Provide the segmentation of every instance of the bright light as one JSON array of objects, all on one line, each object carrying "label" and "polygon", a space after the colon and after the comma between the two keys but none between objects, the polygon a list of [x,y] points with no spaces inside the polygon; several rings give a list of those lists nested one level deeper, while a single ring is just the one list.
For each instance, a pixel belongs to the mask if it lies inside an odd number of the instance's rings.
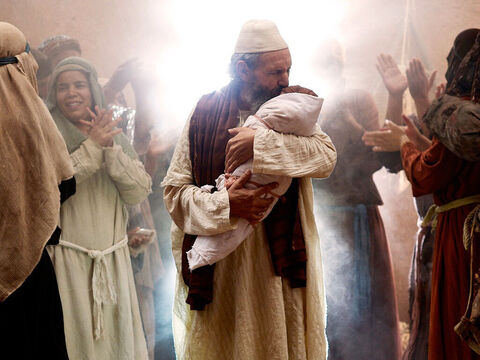
[{"label": "bright light", "polygon": [[162,46],[161,60],[156,64],[156,75],[162,84],[162,94],[159,94],[170,114],[170,126],[174,122],[177,126],[181,126],[201,95],[222,87],[229,82],[228,66],[239,31],[244,22],[251,19],[268,19],[275,22],[291,50],[293,63],[291,77],[291,84],[300,84],[304,86],[312,86],[312,72],[310,59],[314,50],[322,39],[339,35],[339,28],[344,12],[343,2],[322,0],[312,1],[300,1],[293,5],[291,1],[272,1],[246,0],[239,2],[231,2],[223,0],[205,1],[185,1],[171,0],[166,5],[164,1],[160,8],[151,11],[158,11],[158,21],[163,22],[163,27],[169,28],[171,32],[169,39],[161,39],[166,45]]}]

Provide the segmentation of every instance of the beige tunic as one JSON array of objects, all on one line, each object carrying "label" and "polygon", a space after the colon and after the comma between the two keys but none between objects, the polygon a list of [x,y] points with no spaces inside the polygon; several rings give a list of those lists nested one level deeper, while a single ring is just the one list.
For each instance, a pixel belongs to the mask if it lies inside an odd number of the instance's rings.
[{"label": "beige tunic", "polygon": [[[172,225],[172,246],[177,269],[176,297],[174,302],[173,327],[177,359],[213,360],[278,359],[325,359],[327,351],[325,332],[325,305],[320,248],[313,213],[313,197],[310,177],[326,178],[333,169],[336,159],[335,150],[328,136],[318,128],[313,137],[301,137],[277,133],[271,130],[258,129],[255,136],[253,172],[302,178],[300,182],[299,205],[307,252],[307,288],[291,289],[287,281],[275,275],[262,223],[256,226],[253,233],[230,255],[215,265],[213,301],[204,311],[191,311],[185,301],[188,290],[181,276],[181,249],[184,232],[192,234],[211,235],[227,231],[235,227],[235,219],[230,219],[228,194],[225,189],[211,194],[202,191],[193,185],[192,170],[189,155],[188,122],[175,151],[167,176],[162,184],[165,188],[165,204],[174,221]],[[243,120],[250,114],[241,114]]]},{"label": "beige tunic", "polygon": [[[122,246],[104,257],[105,270],[101,269],[103,260],[98,257],[95,261],[89,254],[67,246],[58,245],[49,249],[55,269],[63,307],[66,340],[69,357],[76,360],[88,359],[95,360],[135,360],[148,358],[133,277],[128,246]],[[120,243],[126,236],[127,213],[124,204],[135,204],[141,202],[149,194],[151,186],[150,178],[139,161],[132,159],[124,153],[119,145],[108,148],[101,148],[88,138],[71,156],[74,167],[77,184],[76,194],[66,201],[61,208],[60,226],[62,229],[61,242],[67,242],[88,249],[102,251]],[[110,295],[99,308],[100,312],[95,315],[95,284],[92,277],[96,270],[100,286],[98,298],[103,298],[109,288],[108,277],[110,277],[116,301],[111,301]],[[95,331],[102,329],[99,339],[95,339]],[[98,318],[103,321],[100,327]]]}]

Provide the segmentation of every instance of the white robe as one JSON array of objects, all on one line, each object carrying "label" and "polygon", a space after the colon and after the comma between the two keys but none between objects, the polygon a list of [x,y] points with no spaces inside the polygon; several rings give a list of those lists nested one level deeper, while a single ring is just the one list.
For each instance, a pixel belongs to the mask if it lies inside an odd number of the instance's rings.
[{"label": "white robe", "polygon": [[[98,323],[94,318],[94,305],[92,283],[95,260],[86,253],[66,246],[58,245],[48,248],[55,268],[63,309],[67,350],[71,359],[80,360],[143,360],[148,358],[131,265],[128,246],[124,246],[105,256],[106,268],[110,274],[116,296],[116,304],[103,304],[99,315],[103,320],[103,334],[95,340],[95,332]],[[127,213],[124,204],[136,204],[145,199],[151,190],[151,180],[140,162],[131,158],[123,152],[119,144],[109,148],[102,148],[87,138],[71,156],[74,168],[77,185],[76,193],[62,205],[60,219],[61,235],[60,240],[92,250],[105,250],[122,241],[126,235]],[[101,286],[101,291],[105,291],[108,283]]]},{"label": "white robe", "polygon": [[[216,264],[214,279],[213,302],[202,311],[191,311],[185,301],[188,291],[181,275],[181,251],[184,233],[203,235],[213,235],[233,229],[236,225],[236,219],[230,219],[228,192],[224,189],[211,194],[205,192],[193,184],[192,170],[189,154],[188,121],[177,146],[169,169],[163,183],[165,204],[174,221],[172,225],[172,246],[177,269],[177,278],[173,317],[173,326],[175,346],[178,359],[209,360],[282,359],[302,359],[321,360],[326,358],[327,348],[325,333],[325,301],[319,240],[313,214],[313,195],[310,177],[326,178],[333,170],[336,160],[335,149],[328,136],[318,128],[314,136],[308,137],[281,134],[271,130],[258,129],[255,136],[254,149],[253,172],[294,177],[300,177],[299,206],[307,253],[307,288],[291,288],[287,280],[275,275],[262,222],[254,227],[254,231],[233,253]],[[241,121],[251,114],[241,113]]]}]

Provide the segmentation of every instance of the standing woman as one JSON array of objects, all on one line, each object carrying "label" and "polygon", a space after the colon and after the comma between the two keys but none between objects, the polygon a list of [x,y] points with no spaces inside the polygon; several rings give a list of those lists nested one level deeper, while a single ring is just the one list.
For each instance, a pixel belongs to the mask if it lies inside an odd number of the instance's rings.
[{"label": "standing woman", "polygon": [[0,205],[0,359],[68,359],[63,326],[62,308],[54,270],[45,246],[58,244],[60,230],[57,226],[60,209],[60,202],[68,198],[75,190],[73,171],[65,144],[38,92],[35,74],[38,66],[21,31],[9,23],[0,22]]},{"label": "standing woman", "polygon": [[419,196],[432,193],[435,205],[427,214],[424,222],[431,220],[434,212],[435,241],[433,257],[428,356],[428,360],[480,360],[479,342],[472,335],[479,332],[478,319],[480,260],[478,249],[480,237],[478,231],[480,207],[480,190],[478,185],[480,177],[480,135],[480,107],[478,103],[480,96],[480,29],[468,29],[458,35],[448,57],[448,66],[446,74],[447,84],[445,93],[432,103],[422,119],[433,137],[432,142],[421,140],[421,135],[412,130],[411,123],[407,129],[390,124],[387,131],[378,132],[370,145],[376,146],[379,151],[393,151],[401,149],[403,167],[412,186],[413,196]]},{"label": "standing woman", "polygon": [[65,332],[68,351],[71,359],[116,359],[147,359],[147,352],[138,305],[126,236],[127,214],[125,205],[135,205],[144,200],[150,192],[151,180],[127,139],[115,126],[118,122],[112,120],[112,111],[105,111],[104,97],[94,67],[83,58],[71,57],[60,62],[54,70],[47,102],[53,118],[65,140],[73,165],[77,182],[77,193],[62,206],[60,220],[63,231],[59,246],[50,251],[57,275],[65,316]]}]

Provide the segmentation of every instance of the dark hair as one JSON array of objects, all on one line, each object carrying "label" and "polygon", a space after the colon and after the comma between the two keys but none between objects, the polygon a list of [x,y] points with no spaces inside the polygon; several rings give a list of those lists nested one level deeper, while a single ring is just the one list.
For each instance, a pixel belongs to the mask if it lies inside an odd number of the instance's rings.
[{"label": "dark hair", "polygon": [[38,69],[36,75],[38,80],[44,79],[45,78],[52,73],[52,68],[51,64],[46,55],[45,55],[38,50],[34,48],[30,48],[31,52],[35,59],[38,65]]},{"label": "dark hair", "polygon": [[232,79],[234,80],[238,80],[239,78],[237,71],[236,66],[239,61],[244,61],[247,65],[249,68],[254,69],[257,67],[259,58],[260,58],[261,53],[236,53],[232,55],[229,67],[229,73]]}]

